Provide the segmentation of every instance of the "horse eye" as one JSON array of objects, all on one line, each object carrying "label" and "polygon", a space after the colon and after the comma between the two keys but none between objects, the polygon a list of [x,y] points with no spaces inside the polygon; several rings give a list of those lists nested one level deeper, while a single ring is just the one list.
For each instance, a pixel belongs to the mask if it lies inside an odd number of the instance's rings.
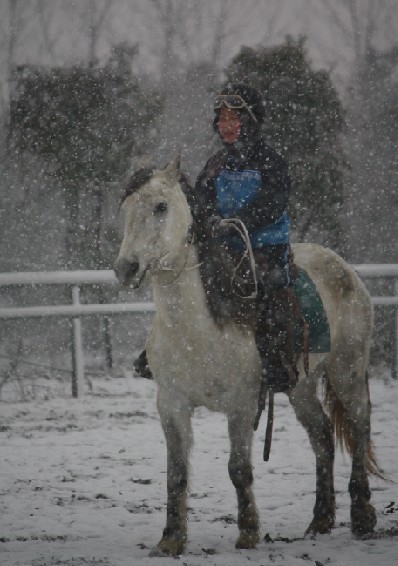
[{"label": "horse eye", "polygon": [[167,203],[162,201],[162,202],[157,203],[153,210],[153,214],[156,215],[160,215],[164,214],[167,210]]}]

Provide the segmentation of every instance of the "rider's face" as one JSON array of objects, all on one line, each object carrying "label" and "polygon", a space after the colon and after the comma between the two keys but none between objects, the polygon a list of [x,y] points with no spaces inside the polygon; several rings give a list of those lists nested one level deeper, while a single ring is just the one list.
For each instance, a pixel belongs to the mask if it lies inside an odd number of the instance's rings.
[{"label": "rider's face", "polygon": [[241,128],[242,126],[240,117],[238,113],[231,109],[225,108],[220,109],[219,119],[217,125],[220,135],[224,142],[231,144],[235,143],[238,139],[241,132]]}]

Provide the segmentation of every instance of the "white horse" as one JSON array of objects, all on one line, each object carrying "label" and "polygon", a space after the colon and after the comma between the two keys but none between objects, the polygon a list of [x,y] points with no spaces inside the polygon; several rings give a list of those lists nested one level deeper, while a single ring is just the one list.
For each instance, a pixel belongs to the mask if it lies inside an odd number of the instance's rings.
[{"label": "white horse", "polygon": [[[236,548],[254,548],[259,540],[259,520],[252,490],[251,446],[260,385],[261,365],[255,343],[253,328],[230,320],[221,325],[211,316],[200,272],[197,247],[193,235],[193,217],[176,159],[163,170],[140,170],[131,179],[124,196],[125,232],[114,270],[121,284],[138,288],[147,276],[151,276],[156,314],[147,343],[148,363],[158,386],[157,405],[167,444],[167,521],[161,540],[151,554],[176,556],[184,551],[187,537],[187,510],[188,459],[192,443],[191,418],[195,407],[204,406],[213,411],[221,411],[227,415],[231,448],[228,471],[237,493],[239,535]],[[307,271],[315,283],[324,305],[330,326],[331,348],[330,353],[310,354],[309,375],[305,374],[301,357],[298,361],[299,379],[297,386],[288,394],[298,420],[306,429],[316,457],[316,500],[312,518],[307,533],[328,533],[334,524],[335,506],[333,474],[334,452],[334,434],[346,445],[353,459],[349,490],[351,498],[351,522],[353,534],[362,534],[372,531],[376,523],[376,513],[370,502],[368,473],[379,473],[370,443],[370,406],[367,370],[373,319],[370,297],[354,271],[334,252],[313,244],[297,244],[294,248],[296,263]],[[318,377],[325,377],[329,418],[316,394]]]}]

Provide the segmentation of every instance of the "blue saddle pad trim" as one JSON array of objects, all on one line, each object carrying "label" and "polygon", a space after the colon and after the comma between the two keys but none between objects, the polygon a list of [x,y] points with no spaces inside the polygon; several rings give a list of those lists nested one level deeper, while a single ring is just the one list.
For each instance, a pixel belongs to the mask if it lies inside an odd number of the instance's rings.
[{"label": "blue saddle pad trim", "polygon": [[[309,331],[309,353],[318,353],[329,352],[331,347],[330,336],[330,329],[326,313],[320,296],[313,281],[304,269],[299,268],[297,277],[293,285],[296,295],[301,307],[302,314],[308,325]],[[297,321],[296,328],[296,352],[301,352],[303,347],[303,331],[301,322]]]}]

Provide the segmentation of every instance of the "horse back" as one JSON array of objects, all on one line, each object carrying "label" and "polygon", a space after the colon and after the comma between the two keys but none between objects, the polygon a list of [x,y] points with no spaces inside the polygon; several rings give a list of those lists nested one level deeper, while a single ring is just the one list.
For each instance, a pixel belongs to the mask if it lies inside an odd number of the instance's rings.
[{"label": "horse back", "polygon": [[349,338],[350,343],[354,335],[360,342],[369,342],[373,324],[373,310],[370,296],[364,285],[356,273],[341,257],[331,250],[315,244],[294,244],[293,249],[295,260],[298,266],[305,269],[315,284],[320,295],[328,318],[332,339],[335,346]]}]

